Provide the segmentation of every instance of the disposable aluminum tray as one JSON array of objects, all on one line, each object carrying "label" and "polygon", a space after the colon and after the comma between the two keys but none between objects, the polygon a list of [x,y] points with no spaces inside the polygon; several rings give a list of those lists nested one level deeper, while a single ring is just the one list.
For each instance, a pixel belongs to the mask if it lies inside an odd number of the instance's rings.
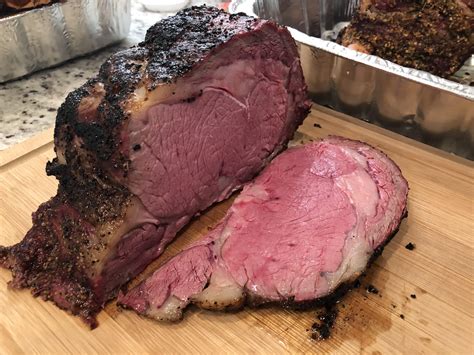
[{"label": "disposable aluminum tray", "polygon": [[41,69],[53,66],[73,58],[93,51],[123,39],[129,31],[131,17],[130,0],[68,0],[39,8],[0,18],[0,82],[11,80]]},{"label": "disposable aluminum tray", "polygon": [[[305,77],[313,100],[317,103],[331,107],[336,110],[381,126],[401,134],[466,158],[474,160],[474,88],[421,71],[401,66],[375,56],[360,53],[339,45],[333,42],[310,36],[289,26],[290,32],[298,43]],[[285,25],[291,25],[309,33],[319,35],[321,23],[328,22],[318,8],[318,1],[293,1],[293,11],[271,15]],[[268,17],[261,0],[234,0],[229,7],[231,13],[242,12],[255,16]],[[463,73],[472,71],[472,58],[463,69]],[[349,20],[351,14],[345,10],[340,12]],[[311,9],[303,4],[317,4]],[[343,2],[334,0],[334,4]]]}]

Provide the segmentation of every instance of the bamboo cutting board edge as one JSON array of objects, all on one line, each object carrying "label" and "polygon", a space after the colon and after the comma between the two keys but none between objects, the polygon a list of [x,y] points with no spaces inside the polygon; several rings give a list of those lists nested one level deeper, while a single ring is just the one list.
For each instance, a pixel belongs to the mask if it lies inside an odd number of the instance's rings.
[{"label": "bamboo cutting board edge", "polygon": [[51,128],[44,131],[33,137],[0,152],[0,168],[16,160],[29,155],[35,152],[35,151],[53,143],[53,135],[55,129]]}]

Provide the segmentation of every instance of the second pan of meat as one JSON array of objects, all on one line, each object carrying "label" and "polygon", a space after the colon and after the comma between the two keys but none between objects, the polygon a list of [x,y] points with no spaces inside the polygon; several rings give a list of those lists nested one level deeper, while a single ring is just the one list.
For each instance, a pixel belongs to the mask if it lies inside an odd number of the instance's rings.
[{"label": "second pan of meat", "polygon": [[354,16],[349,25],[340,34],[338,42],[345,46],[365,53],[372,54],[410,68],[421,70],[443,77],[448,77],[456,72],[471,55],[474,51],[474,3],[470,0],[362,0],[359,10]]}]

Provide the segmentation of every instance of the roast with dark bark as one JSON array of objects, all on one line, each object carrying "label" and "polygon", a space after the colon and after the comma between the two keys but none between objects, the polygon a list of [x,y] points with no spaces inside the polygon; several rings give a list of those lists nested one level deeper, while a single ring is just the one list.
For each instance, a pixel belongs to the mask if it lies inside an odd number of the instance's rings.
[{"label": "roast with dark bark", "polygon": [[102,66],[98,75],[70,94],[58,111],[55,132],[55,149],[57,157],[47,165],[47,173],[59,179],[58,194],[34,212],[32,228],[21,242],[11,247],[0,247],[0,264],[12,270],[13,278],[10,285],[16,288],[31,288],[33,293],[81,317],[92,326],[96,325],[95,317],[107,301],[116,296],[119,288],[144,269],[175,237],[177,233],[194,216],[216,202],[223,200],[250,180],[277,154],[284,148],[310,109],[305,85],[295,43],[286,29],[268,21],[253,19],[242,14],[230,15],[217,9],[203,6],[189,8],[156,24],[148,30],[145,41],[134,47],[111,56]]}]

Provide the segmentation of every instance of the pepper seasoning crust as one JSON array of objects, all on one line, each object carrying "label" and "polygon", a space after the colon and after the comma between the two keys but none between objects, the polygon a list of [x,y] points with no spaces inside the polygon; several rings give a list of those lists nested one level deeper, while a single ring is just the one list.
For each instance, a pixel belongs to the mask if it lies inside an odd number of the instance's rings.
[{"label": "pepper seasoning crust", "polygon": [[460,4],[459,0],[438,0],[384,1],[378,0],[362,7],[352,20],[349,26],[342,31],[337,42],[347,47],[353,45],[366,52],[408,67],[429,72],[442,77],[448,77],[458,70],[474,51],[474,18],[471,4]]}]

